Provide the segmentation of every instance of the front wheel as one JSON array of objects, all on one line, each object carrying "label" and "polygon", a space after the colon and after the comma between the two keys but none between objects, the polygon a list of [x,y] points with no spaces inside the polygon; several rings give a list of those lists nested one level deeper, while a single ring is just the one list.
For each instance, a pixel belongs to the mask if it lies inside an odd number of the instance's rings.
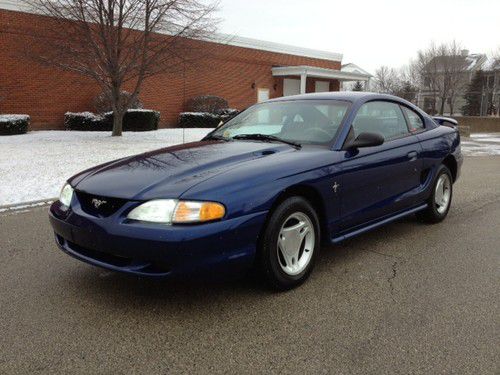
[{"label": "front wheel", "polygon": [[262,236],[259,246],[259,266],[266,279],[273,288],[280,290],[287,290],[299,285],[306,280],[312,270],[320,248],[320,233],[318,217],[314,209],[307,200],[301,197],[291,197],[282,202],[272,213]]},{"label": "front wheel", "polygon": [[428,206],[426,209],[417,213],[417,217],[427,223],[438,223],[445,219],[447,215],[451,205],[453,190],[452,176],[449,170],[445,165],[441,165],[438,169],[434,183],[432,193],[427,202]]}]

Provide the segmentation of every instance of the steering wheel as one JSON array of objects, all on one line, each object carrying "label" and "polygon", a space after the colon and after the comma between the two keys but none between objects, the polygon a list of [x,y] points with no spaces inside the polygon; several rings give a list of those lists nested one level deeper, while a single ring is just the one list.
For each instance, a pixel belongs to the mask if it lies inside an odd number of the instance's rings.
[{"label": "steering wheel", "polygon": [[323,129],[318,127],[313,127],[315,128],[309,128],[304,132],[307,136],[307,134],[311,134],[311,135],[315,134],[317,136],[313,136],[312,139],[320,139],[322,140],[326,138],[328,140],[332,138],[332,135],[327,132],[327,131]]}]

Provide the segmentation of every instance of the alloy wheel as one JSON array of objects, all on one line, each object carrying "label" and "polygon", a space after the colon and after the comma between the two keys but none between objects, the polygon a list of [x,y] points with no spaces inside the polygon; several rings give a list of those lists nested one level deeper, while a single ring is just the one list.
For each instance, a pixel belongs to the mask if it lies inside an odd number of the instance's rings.
[{"label": "alloy wheel", "polygon": [[438,179],[436,184],[434,197],[436,208],[439,214],[444,214],[447,210],[450,203],[451,197],[451,182],[450,178],[447,174],[443,173]]},{"label": "alloy wheel", "polygon": [[301,212],[295,212],[288,217],[284,222],[281,228],[278,238],[277,250],[278,260],[282,270],[288,275],[292,276],[300,274],[306,269],[312,258],[315,245],[315,236],[314,227],[310,218],[305,214]]}]

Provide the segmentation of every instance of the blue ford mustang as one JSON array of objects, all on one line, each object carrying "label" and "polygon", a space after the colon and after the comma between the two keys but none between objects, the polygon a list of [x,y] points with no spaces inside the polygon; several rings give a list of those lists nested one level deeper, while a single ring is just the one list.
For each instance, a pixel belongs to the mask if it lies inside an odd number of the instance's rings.
[{"label": "blue ford mustang", "polygon": [[280,289],[292,288],[305,280],[313,269],[321,244],[333,244],[413,213],[427,222],[436,223],[446,218],[451,202],[453,184],[458,178],[462,161],[459,132],[443,118],[435,120],[410,103],[394,96],[365,93],[321,93],[282,98],[255,105],[213,131],[200,141],[166,148],[106,163],[73,176],[62,189],[60,199],[50,207],[50,217],[58,246],[71,256],[97,266],[138,275],[159,276],[214,274],[228,271],[238,272],[255,266],[273,287]]}]

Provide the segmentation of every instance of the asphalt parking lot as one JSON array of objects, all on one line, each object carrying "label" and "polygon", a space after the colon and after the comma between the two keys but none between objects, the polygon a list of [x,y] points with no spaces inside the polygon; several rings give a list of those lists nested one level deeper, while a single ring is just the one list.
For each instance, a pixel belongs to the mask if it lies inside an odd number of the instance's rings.
[{"label": "asphalt parking lot", "polygon": [[393,224],[330,248],[324,248],[319,262],[310,280],[299,289],[280,294],[272,293],[251,278],[235,281],[208,283],[153,281],[112,273],[80,263],[56,249],[47,217],[47,207],[0,215],[0,373],[159,373],[354,373],[391,374],[426,373],[498,374],[500,367],[500,350],[498,346],[500,279],[500,157],[472,157],[465,160],[461,180],[456,184],[452,208],[446,222],[433,226],[423,225],[412,218]]}]

